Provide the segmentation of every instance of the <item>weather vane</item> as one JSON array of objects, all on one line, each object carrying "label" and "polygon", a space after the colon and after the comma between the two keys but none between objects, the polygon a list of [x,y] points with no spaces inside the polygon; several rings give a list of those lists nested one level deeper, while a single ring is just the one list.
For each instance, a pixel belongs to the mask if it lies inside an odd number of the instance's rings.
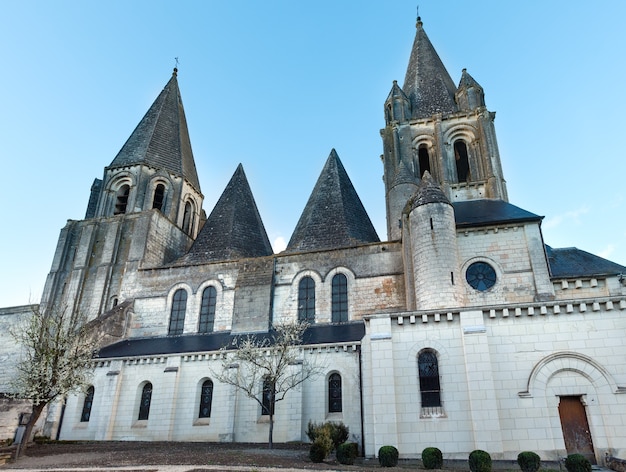
[{"label": "weather vane", "polygon": [[175,57],[175,67],[178,68],[179,62],[178,57]]}]

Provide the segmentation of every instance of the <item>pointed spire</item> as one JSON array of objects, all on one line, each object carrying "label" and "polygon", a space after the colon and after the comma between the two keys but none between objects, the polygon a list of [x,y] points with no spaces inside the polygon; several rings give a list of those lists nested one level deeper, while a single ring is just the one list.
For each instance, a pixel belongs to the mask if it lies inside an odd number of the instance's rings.
[{"label": "pointed spire", "polygon": [[390,187],[402,184],[408,184],[406,183],[417,185],[417,180],[413,173],[409,169],[405,161],[401,160],[398,164],[394,178],[394,179]]},{"label": "pointed spire", "polygon": [[477,81],[469,74],[464,67],[457,91],[455,95],[458,106],[462,110],[473,110],[480,107],[485,107],[484,93],[483,89]]},{"label": "pointed spire", "polygon": [[437,113],[447,114],[458,111],[454,100],[456,88],[451,78],[425,32],[420,16],[418,17],[416,34],[405,78],[403,89],[411,102],[413,118],[425,118]]},{"label": "pointed spire", "polygon": [[158,169],[162,169],[184,178],[200,193],[200,187],[190,142],[185,114],[177,81],[177,68],[174,68],[172,76],[164,88],[121,149],[108,168],[116,168],[142,164]]},{"label": "pointed spire", "polygon": [[211,262],[243,258],[268,256],[274,254],[242,166],[240,163],[189,251],[182,259],[187,262]]},{"label": "pointed spire", "polygon": [[398,85],[396,79],[393,82],[392,88],[385,102],[385,114],[386,122],[389,123],[393,121],[401,122],[408,121],[411,117],[411,107],[409,99],[404,92]]},{"label": "pointed spire", "polygon": [[429,172],[425,171],[414,195],[409,200],[405,208],[404,213],[409,213],[414,209],[420,206],[432,203],[444,203],[451,205],[450,201],[445,195],[439,184],[435,181]]},{"label": "pointed spire", "polygon": [[341,248],[370,243],[380,242],[376,232],[334,148],[328,158],[299,220],[287,247],[290,252]]}]

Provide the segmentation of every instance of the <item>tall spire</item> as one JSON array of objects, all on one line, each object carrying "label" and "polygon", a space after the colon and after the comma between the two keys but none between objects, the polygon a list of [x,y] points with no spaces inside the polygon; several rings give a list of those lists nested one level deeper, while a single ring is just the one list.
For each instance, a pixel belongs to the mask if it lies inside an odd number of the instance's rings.
[{"label": "tall spire", "polygon": [[141,164],[157,169],[162,169],[184,178],[199,192],[201,191],[194,160],[182,100],[177,81],[177,68],[174,68],[172,76],[164,88],[109,166],[109,169]]},{"label": "tall spire", "polygon": [[404,82],[403,90],[409,98],[412,106],[412,117],[417,119],[430,117],[434,114],[441,113],[445,114],[457,111],[457,107],[454,98],[456,87],[424,30],[421,18],[417,17],[417,29]]},{"label": "tall spire", "polygon": [[333,148],[328,158],[288,244],[287,251],[304,251],[340,248],[375,242],[380,242],[376,232],[335,150]]},{"label": "tall spire", "polygon": [[182,259],[186,262],[202,263],[243,258],[268,256],[274,254],[242,166],[240,163],[189,251]]}]

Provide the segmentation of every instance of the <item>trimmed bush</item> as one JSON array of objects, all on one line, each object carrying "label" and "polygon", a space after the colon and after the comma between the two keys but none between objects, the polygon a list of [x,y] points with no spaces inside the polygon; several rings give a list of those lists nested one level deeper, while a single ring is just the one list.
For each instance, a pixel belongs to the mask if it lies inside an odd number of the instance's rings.
[{"label": "trimmed bush", "polygon": [[399,454],[398,450],[394,446],[390,446],[386,445],[388,446],[383,446],[379,449],[378,454],[379,462],[382,467],[394,467],[398,464]]},{"label": "trimmed bush", "polygon": [[568,472],[591,472],[592,469],[590,461],[580,454],[572,454],[567,456],[565,460],[565,466]]},{"label": "trimmed bush", "polygon": [[356,458],[358,454],[358,444],[354,443],[349,443],[345,442],[337,447],[336,458],[339,463],[349,465],[353,465]]},{"label": "trimmed bush", "polygon": [[480,450],[475,450],[470,453],[469,458],[469,467],[471,472],[491,472],[492,468],[492,461],[490,455],[486,451]]},{"label": "trimmed bush", "polygon": [[541,461],[539,455],[533,452],[529,451],[524,451],[519,453],[517,459],[518,464],[523,472],[536,472],[539,470]]},{"label": "trimmed bush", "polygon": [[424,468],[429,469],[441,469],[443,465],[443,459],[442,452],[438,448],[432,447],[426,447],[422,452],[422,461]]}]

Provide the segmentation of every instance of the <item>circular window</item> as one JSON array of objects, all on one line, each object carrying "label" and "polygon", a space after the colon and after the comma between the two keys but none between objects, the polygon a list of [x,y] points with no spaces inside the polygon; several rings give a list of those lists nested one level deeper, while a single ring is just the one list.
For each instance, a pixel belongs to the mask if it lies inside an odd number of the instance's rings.
[{"label": "circular window", "polygon": [[491,288],[496,282],[497,277],[494,268],[490,265],[484,262],[475,262],[469,266],[466,272],[466,279],[470,286],[479,291],[485,291]]}]

